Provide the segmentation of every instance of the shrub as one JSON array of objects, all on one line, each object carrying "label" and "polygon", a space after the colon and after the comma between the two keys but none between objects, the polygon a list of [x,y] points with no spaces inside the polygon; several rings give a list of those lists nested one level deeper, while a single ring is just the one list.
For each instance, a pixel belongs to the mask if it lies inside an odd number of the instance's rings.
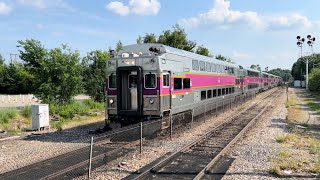
[{"label": "shrub", "polygon": [[0,110],[0,122],[1,124],[8,123],[10,119],[12,119],[16,117],[17,113],[16,109],[12,108],[8,108]]},{"label": "shrub", "polygon": [[104,110],[105,106],[105,105],[104,103],[96,102],[90,99],[86,100],[85,100],[82,102],[92,110]]},{"label": "shrub", "polygon": [[27,106],[23,108],[20,112],[21,116],[23,116],[25,118],[31,118],[32,115],[32,111],[31,106]]},{"label": "shrub", "polygon": [[63,129],[63,122],[60,121],[52,123],[52,128],[57,129],[57,131],[61,132]]}]

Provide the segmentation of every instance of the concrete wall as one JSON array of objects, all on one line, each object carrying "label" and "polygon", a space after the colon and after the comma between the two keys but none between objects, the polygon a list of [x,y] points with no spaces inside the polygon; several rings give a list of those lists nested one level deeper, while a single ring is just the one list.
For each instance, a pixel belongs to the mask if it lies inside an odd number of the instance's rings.
[{"label": "concrete wall", "polygon": [[40,101],[31,94],[21,94],[19,95],[0,95],[0,107],[17,107],[26,106],[34,104],[38,104]]}]

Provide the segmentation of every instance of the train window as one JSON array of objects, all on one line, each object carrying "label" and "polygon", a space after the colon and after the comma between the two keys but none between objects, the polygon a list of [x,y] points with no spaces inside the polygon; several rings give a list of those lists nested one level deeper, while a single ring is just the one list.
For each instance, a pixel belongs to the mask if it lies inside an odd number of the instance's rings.
[{"label": "train window", "polygon": [[145,88],[148,89],[152,89],[156,88],[156,75],[154,74],[148,73],[150,74],[146,74],[145,77]]},{"label": "train window", "polygon": [[231,74],[234,74],[234,68],[230,68],[229,71]]},{"label": "train window", "polygon": [[182,89],[182,78],[174,78],[174,89]]},{"label": "train window", "polygon": [[116,88],[116,75],[114,74],[112,74],[110,75],[108,81],[109,79],[109,89]]},{"label": "train window", "polygon": [[232,87],[232,92],[235,93],[235,87]]},{"label": "train window", "polygon": [[199,62],[200,70],[201,71],[205,71],[205,63],[202,61]]},{"label": "train window", "polygon": [[232,88],[229,88],[229,94],[233,93],[232,90]]},{"label": "train window", "polygon": [[207,62],[206,63],[206,70],[207,72],[211,72],[211,63]]},{"label": "train window", "polygon": [[216,97],[217,95],[217,91],[218,90],[214,89],[212,95],[213,93],[213,97]]},{"label": "train window", "polygon": [[212,64],[212,72],[216,72],[216,65],[214,64]]},{"label": "train window", "polygon": [[225,88],[222,88],[222,95],[225,95]]},{"label": "train window", "polygon": [[163,87],[169,87],[170,85],[170,78],[169,74],[163,74]]},{"label": "train window", "polygon": [[218,89],[218,96],[221,96],[221,89]]},{"label": "train window", "polygon": [[226,88],[226,94],[230,94],[229,93],[228,89],[230,88]]},{"label": "train window", "polygon": [[209,98],[207,99],[212,98],[212,90],[208,90],[207,93],[207,98]]},{"label": "train window", "polygon": [[221,73],[225,73],[225,66],[221,66]]},{"label": "train window", "polygon": [[201,100],[205,100],[206,98],[206,91],[201,91]]},{"label": "train window", "polygon": [[129,77],[129,86],[130,90],[132,88],[137,88],[137,75],[130,74]]},{"label": "train window", "polygon": [[199,71],[199,67],[198,60],[193,60],[192,63],[193,70],[198,71]]},{"label": "train window", "polygon": [[189,89],[190,87],[190,78],[184,78],[183,81],[183,89]]}]

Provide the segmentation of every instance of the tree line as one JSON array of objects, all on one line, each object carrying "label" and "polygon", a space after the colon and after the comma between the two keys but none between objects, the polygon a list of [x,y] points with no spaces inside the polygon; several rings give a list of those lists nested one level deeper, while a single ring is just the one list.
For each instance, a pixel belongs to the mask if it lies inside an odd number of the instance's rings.
[{"label": "tree line", "polygon": [[[106,62],[110,57],[109,50],[97,50],[93,53],[89,53],[85,56],[81,58],[79,50],[73,50],[68,46],[63,44],[59,47],[48,49],[38,40],[33,39],[19,40],[17,45],[21,62],[17,62],[5,63],[4,59],[0,54],[0,94],[25,94],[30,93],[34,94],[41,99],[44,103],[63,104],[71,102],[74,96],[80,93],[84,93],[89,95],[95,100],[101,102],[105,101],[105,66]],[[214,57],[207,48],[202,45],[198,45],[195,41],[189,40],[184,29],[176,25],[170,30],[165,30],[158,36],[153,33],[147,33],[143,36],[137,37],[137,43],[159,43],[180,49],[193,52],[210,57]],[[218,54],[215,57],[223,61],[232,62],[231,58]],[[120,40],[116,45],[116,51],[119,51],[123,46]]]},{"label": "tree line", "polygon": [[303,81],[306,80],[306,64],[305,60],[308,58],[309,62],[308,70],[309,74],[309,90],[316,92],[320,92],[320,54],[316,53],[311,56],[305,56],[298,58],[296,62],[293,64],[291,73],[293,77],[294,80],[299,80]]}]

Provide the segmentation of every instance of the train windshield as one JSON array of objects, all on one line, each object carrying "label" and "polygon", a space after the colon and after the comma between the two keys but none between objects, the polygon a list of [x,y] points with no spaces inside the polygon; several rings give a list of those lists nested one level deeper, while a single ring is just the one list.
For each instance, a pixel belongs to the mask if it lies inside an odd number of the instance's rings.
[{"label": "train windshield", "polygon": [[109,77],[109,88],[116,88],[116,75],[115,74],[111,74]]},{"label": "train windshield", "polygon": [[145,88],[156,88],[156,75],[154,74],[146,74],[145,77]]}]

